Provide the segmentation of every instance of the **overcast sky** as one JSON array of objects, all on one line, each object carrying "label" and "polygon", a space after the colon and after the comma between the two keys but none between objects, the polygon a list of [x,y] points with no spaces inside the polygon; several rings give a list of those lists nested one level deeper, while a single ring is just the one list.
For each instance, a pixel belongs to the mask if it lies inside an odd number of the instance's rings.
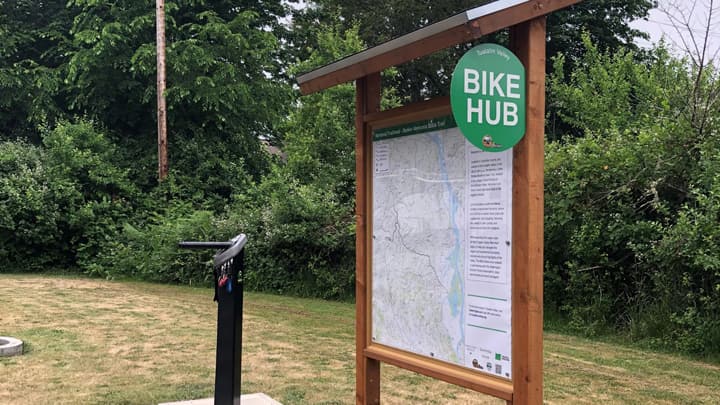
[{"label": "overcast sky", "polygon": [[[690,34],[694,35],[699,44],[704,36],[711,0],[659,0],[659,7],[651,11],[648,21],[639,20],[632,23],[632,27],[650,33],[652,43],[658,42],[664,36],[667,42],[679,52],[684,51],[683,37],[688,45],[692,44]],[[709,55],[716,55],[715,60],[719,60],[720,40],[720,0],[714,0],[712,22],[709,37]],[[674,27],[671,19],[663,9],[670,13],[676,19],[680,21],[690,20],[691,26],[689,31],[687,27],[680,27],[680,32]],[[646,41],[637,41],[642,46],[650,46]],[[673,4],[679,5],[680,8],[672,7]]]},{"label": "overcast sky", "polygon": [[[681,55],[686,51],[682,40],[684,36],[688,46],[692,44],[688,28],[678,24],[679,31],[674,26],[667,13],[671,13],[679,21],[690,20],[692,32],[698,42],[703,38],[710,6],[713,2],[713,10],[711,29],[709,35],[708,55],[715,56],[715,60],[720,62],[720,0],[658,0],[659,7],[651,10],[648,20],[638,20],[630,24],[635,28],[650,33],[650,41],[638,40],[639,45],[648,47],[657,42],[664,37],[669,45],[675,49],[677,54]],[[305,1],[301,0],[297,3],[288,3],[295,8],[301,8],[306,7]]]}]

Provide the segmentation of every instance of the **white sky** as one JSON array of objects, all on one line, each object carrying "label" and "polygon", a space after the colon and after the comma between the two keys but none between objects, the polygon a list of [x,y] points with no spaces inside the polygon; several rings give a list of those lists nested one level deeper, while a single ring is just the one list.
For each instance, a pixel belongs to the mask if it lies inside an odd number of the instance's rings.
[{"label": "white sky", "polygon": [[[658,42],[664,37],[667,43],[675,50],[678,55],[684,55],[686,47],[682,40],[690,47],[693,43],[691,34],[695,36],[696,41],[700,44],[705,35],[705,31],[711,3],[713,11],[711,27],[708,40],[708,55],[715,58],[716,63],[720,58],[720,0],[658,0],[659,7],[651,10],[648,21],[638,20],[632,23],[632,27],[649,33],[651,37],[650,44],[646,41],[638,41],[639,46],[648,46],[652,43]],[[673,25],[673,21],[663,9],[670,13],[677,20],[675,22],[690,21],[690,29],[682,24],[678,25],[680,32]],[[679,7],[673,7],[674,3]]]}]

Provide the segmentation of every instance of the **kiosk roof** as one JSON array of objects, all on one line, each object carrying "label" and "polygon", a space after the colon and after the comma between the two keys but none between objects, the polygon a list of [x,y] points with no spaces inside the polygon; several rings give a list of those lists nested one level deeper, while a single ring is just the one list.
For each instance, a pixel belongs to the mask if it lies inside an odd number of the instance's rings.
[{"label": "kiosk roof", "polygon": [[552,12],[576,3],[581,0],[497,0],[487,4],[467,10],[461,13],[410,33],[344,58],[309,72],[299,75],[297,81],[303,94],[309,94],[377,72],[461,43],[469,42],[480,37]]}]

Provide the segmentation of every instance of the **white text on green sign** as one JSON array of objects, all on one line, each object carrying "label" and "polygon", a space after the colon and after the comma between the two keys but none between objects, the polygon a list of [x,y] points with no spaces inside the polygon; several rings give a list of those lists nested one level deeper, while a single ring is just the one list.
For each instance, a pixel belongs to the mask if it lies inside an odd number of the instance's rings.
[{"label": "white text on green sign", "polygon": [[472,49],[461,58],[453,74],[451,86],[451,104],[454,117],[463,135],[473,144],[479,148],[488,151],[501,151],[511,148],[521,139],[525,131],[525,73],[522,64],[515,55],[505,48],[494,44],[482,44]]}]

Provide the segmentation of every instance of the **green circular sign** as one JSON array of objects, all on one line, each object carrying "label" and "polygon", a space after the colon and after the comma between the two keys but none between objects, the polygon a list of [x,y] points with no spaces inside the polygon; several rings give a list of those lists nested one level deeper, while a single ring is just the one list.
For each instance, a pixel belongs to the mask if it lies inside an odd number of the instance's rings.
[{"label": "green circular sign", "polygon": [[481,44],[468,51],[459,61],[452,75],[450,98],[453,115],[461,132],[475,146],[485,151],[498,152],[511,148],[524,136],[526,128],[526,87],[525,70],[519,59],[509,50],[497,44]]}]

